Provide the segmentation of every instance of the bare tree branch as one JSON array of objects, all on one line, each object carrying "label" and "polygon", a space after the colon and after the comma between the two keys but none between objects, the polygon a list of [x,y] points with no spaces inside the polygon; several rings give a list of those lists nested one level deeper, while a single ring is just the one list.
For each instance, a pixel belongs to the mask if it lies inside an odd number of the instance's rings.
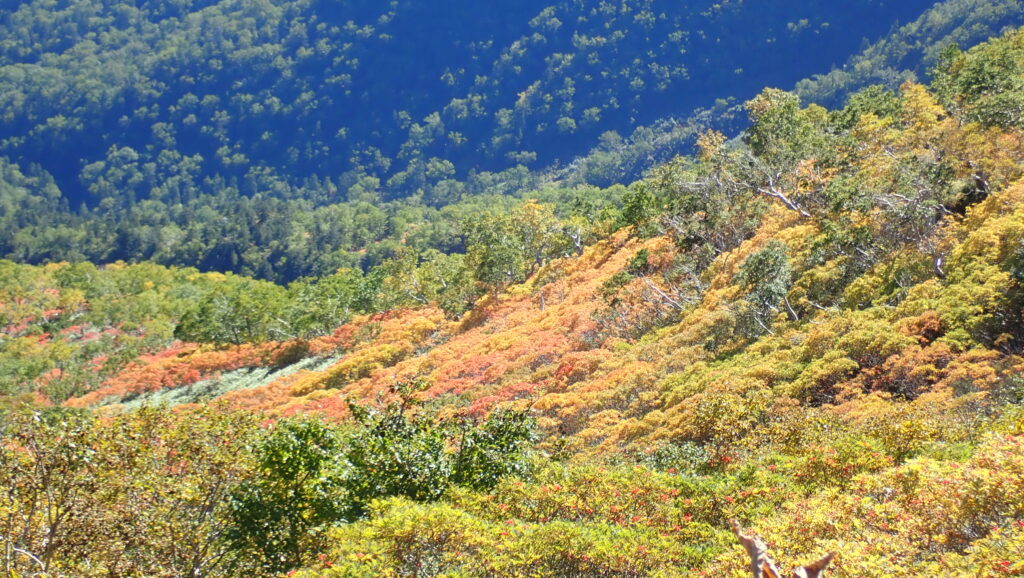
[{"label": "bare tree branch", "polygon": [[808,218],[812,216],[805,210],[790,199],[783,193],[777,189],[772,183],[767,187],[760,187],[756,189],[758,193],[780,200],[787,208],[798,213],[802,216]]},{"label": "bare tree branch", "polygon": [[756,536],[744,534],[738,522],[734,520],[730,524],[733,532],[737,537],[740,543],[745,549],[750,557],[751,561],[751,570],[753,578],[781,578],[782,574],[773,560],[769,556],[765,542]]},{"label": "bare tree branch", "polygon": [[[763,540],[751,534],[745,534],[736,520],[730,522],[731,529],[747,552],[751,559],[751,571],[753,578],[782,578],[783,574],[768,553],[767,546]],[[792,572],[792,578],[820,578],[823,574],[825,569],[834,557],[834,553],[829,553],[817,561],[799,568]]]},{"label": "bare tree branch", "polygon": [[643,280],[646,285],[655,292],[667,302],[673,306],[678,310],[683,310],[684,306],[679,302],[671,297],[659,288],[646,277],[643,277]]},{"label": "bare tree branch", "polygon": [[794,571],[794,578],[818,578],[823,575],[825,569],[834,557],[834,553],[829,553],[814,563],[807,565]]}]

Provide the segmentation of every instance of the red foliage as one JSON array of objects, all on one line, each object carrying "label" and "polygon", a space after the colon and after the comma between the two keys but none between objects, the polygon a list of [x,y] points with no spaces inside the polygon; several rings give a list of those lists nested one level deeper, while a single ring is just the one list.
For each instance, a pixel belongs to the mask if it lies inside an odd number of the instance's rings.
[{"label": "red foliage", "polygon": [[66,405],[74,407],[87,407],[98,404],[109,398],[120,398],[162,389],[182,387],[215,376],[220,373],[248,367],[256,367],[274,363],[276,354],[283,350],[276,342],[257,345],[244,345],[227,349],[209,349],[187,344],[177,343],[170,348],[155,354],[143,355],[116,375],[105,381],[101,387],[95,391],[68,401]]}]

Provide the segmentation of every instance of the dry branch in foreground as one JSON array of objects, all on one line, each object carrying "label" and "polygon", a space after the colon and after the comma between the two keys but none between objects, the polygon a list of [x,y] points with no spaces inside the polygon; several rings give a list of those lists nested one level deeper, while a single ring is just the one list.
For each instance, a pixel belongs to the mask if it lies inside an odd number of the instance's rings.
[{"label": "dry branch in foreground", "polygon": [[[737,521],[731,521],[732,530],[751,558],[751,570],[753,578],[782,578],[783,574],[768,553],[767,546],[764,541],[755,536],[744,534]],[[825,569],[834,557],[834,553],[829,553],[817,561],[797,569],[789,575],[793,578],[817,578],[822,577]]]}]

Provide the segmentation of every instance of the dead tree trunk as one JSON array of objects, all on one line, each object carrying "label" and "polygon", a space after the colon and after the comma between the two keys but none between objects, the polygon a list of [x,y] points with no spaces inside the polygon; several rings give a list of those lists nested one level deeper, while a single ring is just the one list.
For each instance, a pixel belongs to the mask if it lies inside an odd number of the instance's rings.
[{"label": "dead tree trunk", "polygon": [[[731,525],[733,531],[751,559],[751,570],[753,578],[782,578],[783,574],[768,553],[767,546],[764,541],[755,536],[744,534],[738,523],[734,520]],[[820,578],[823,574],[825,569],[834,557],[834,553],[829,553],[819,560],[813,563],[794,570],[790,575],[793,578]]]}]

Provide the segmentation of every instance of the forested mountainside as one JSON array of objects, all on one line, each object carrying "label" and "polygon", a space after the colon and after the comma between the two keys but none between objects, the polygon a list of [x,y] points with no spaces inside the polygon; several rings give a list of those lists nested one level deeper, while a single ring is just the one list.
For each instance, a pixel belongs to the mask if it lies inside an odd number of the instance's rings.
[{"label": "forested mountainside", "polygon": [[[806,105],[812,103],[834,108],[843,106],[851,94],[864,87],[877,85],[896,90],[904,81],[926,81],[945,48],[952,45],[965,49],[1024,24],[1024,5],[1018,0],[992,2],[988,0],[947,0],[934,4],[914,20],[896,28],[827,73],[817,73],[796,83],[794,91]],[[730,135],[741,132],[748,126],[741,99],[717,99],[715,105],[698,109],[688,117],[675,114],[635,128],[628,135],[615,133],[602,139],[586,153],[568,164],[543,171],[541,177],[545,182],[556,181],[564,185],[589,184],[601,186],[634,181],[649,170],[679,154],[690,154],[696,135],[710,128]],[[768,85],[786,87],[780,81]]]},{"label": "forested mountainside", "polygon": [[718,97],[752,94],[768,83],[791,84],[847,58],[864,38],[878,38],[896,22],[914,19],[933,2],[860,0],[844,3],[775,0],[752,7],[740,2],[630,0],[595,4],[581,1],[474,2],[259,1],[113,2],[81,0],[73,2],[26,2],[2,11],[3,153],[49,170],[73,206],[147,199],[175,202],[218,191],[234,181],[244,195],[362,172],[388,182],[389,193],[403,197],[430,183],[476,171],[571,159],[600,134],[710,104]]},{"label": "forested mountainside", "polygon": [[961,2],[938,2],[914,21],[906,23],[852,57],[844,65],[824,74],[818,74],[797,83],[795,90],[805,101],[833,107],[842,105],[851,92],[862,87],[878,84],[894,88],[906,80],[919,81],[929,77],[929,71],[939,63],[943,50],[952,45],[967,48],[1022,24],[1024,6],[1017,2],[991,2],[984,0],[970,0]]},{"label": "forested mountainside", "polygon": [[[900,83],[889,69],[925,71],[949,41],[966,47],[1024,20],[1019,0],[912,2],[668,2],[664,1],[475,3],[266,1],[30,2],[0,6],[0,255],[22,263],[143,261],[244,274],[283,283],[348,267],[370,270],[401,250],[461,251],[461,218],[495,202],[485,195],[529,194],[549,183],[612,185],[633,181],[652,165],[691,150],[696,134],[709,125],[733,135],[746,125],[736,107],[767,85],[789,87],[800,78],[823,74],[899,23],[910,23],[801,94],[826,94],[840,105],[843,95],[872,82]],[[557,205],[561,217],[573,214],[567,203]]]},{"label": "forested mountainside", "polygon": [[750,576],[749,560],[728,526],[733,519],[762,536],[787,568],[834,553],[833,576],[1021,576],[1024,567],[1024,31],[1014,31],[967,51],[943,49],[929,85],[908,81],[893,90],[877,86],[857,91],[841,109],[803,104],[795,93],[767,88],[743,105],[751,125],[741,139],[706,130],[693,156],[675,158],[628,187],[539,190],[535,198],[507,199],[467,218],[462,252],[399,253],[368,272],[353,268],[283,286],[249,277],[149,264],[57,263],[41,266],[1,261],[0,552],[13,575],[586,576]]}]

